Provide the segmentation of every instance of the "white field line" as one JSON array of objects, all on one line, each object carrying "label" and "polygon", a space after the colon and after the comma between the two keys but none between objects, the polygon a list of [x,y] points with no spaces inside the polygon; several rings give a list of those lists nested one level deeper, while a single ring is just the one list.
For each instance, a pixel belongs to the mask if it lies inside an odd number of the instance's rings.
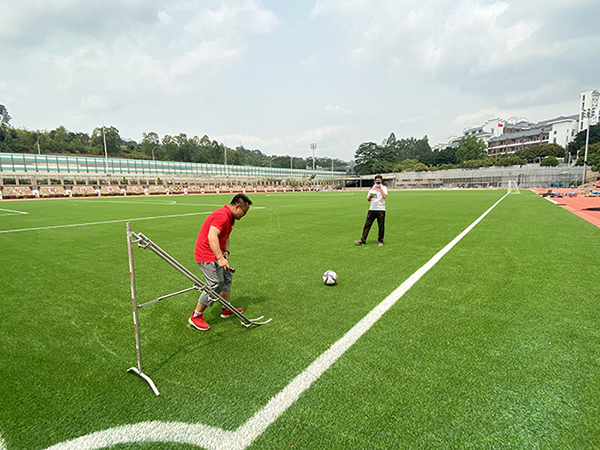
[{"label": "white field line", "polygon": [[7,215],[22,214],[26,215],[30,213],[26,212],[18,211],[13,210],[5,209],[0,208],[0,211],[3,211],[11,213],[12,214],[0,214],[1,215]]},{"label": "white field line", "polygon": [[[209,214],[213,211],[205,211],[207,212],[202,212],[179,214],[160,216],[136,218],[122,219],[76,224],[69,224],[52,226],[7,230],[0,230],[0,234],[7,233],[42,230],[73,227],[96,225],[115,223],[130,222],[144,220],[149,220],[169,218],[178,217],[200,215],[205,214]],[[253,210],[261,209],[265,209],[265,207],[254,207]]]},{"label": "white field line", "polygon": [[163,205],[191,206],[209,206],[220,207],[224,204],[206,204],[184,203],[180,203],[176,201],[165,201],[161,202],[157,201],[133,201],[125,199],[123,200],[98,200],[87,198],[88,199],[78,198],[76,199],[71,199],[70,201],[98,202],[105,203],[130,204],[142,204],[146,205],[150,204]]},{"label": "white field line", "polygon": [[61,225],[42,227],[37,227],[20,229],[6,230],[0,231],[0,233],[8,233],[30,231],[44,230],[62,228],[75,227],[96,225],[105,224],[137,221],[144,220],[148,220],[168,218],[176,217],[189,216],[200,215],[205,214],[209,214],[213,211],[209,211],[205,212],[201,212],[182,214],[169,215],[163,216],[147,217],[139,218],[121,219],[106,221],[92,222],[88,223],[72,224]]},{"label": "white field line", "polygon": [[93,433],[48,447],[46,450],[95,450],[115,445],[136,442],[171,442],[184,443],[199,446],[209,450],[243,450],[249,446],[299,398],[301,394],[305,391],[365,333],[424,275],[509,194],[505,195],[405,281],[343,336],[292,381],[249,420],[233,432],[201,424],[189,424],[177,422],[167,422],[153,421],[121,426]]}]

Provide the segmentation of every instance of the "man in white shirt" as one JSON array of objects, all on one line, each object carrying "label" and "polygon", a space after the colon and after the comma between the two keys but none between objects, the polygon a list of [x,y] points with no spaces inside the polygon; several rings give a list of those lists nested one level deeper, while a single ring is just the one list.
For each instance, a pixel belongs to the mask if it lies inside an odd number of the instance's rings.
[{"label": "man in white shirt", "polygon": [[377,220],[379,230],[378,237],[378,245],[383,247],[383,243],[385,228],[385,200],[388,194],[388,191],[386,186],[382,184],[382,175],[376,175],[374,179],[375,183],[368,193],[367,199],[370,203],[370,207],[368,212],[361,239],[353,242],[358,245],[364,245],[372,225],[375,220]]}]

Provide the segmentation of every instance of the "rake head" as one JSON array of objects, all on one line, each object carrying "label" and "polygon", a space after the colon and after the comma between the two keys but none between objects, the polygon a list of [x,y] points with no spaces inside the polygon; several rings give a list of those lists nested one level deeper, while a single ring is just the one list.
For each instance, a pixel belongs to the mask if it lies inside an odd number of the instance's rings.
[{"label": "rake head", "polygon": [[248,322],[250,323],[244,323],[244,321],[242,320],[240,321],[243,326],[248,328],[252,326],[253,325],[262,325],[267,323],[271,321],[273,319],[272,318],[265,321],[258,321],[264,317],[265,316],[260,316],[260,317],[253,319],[248,319]]}]

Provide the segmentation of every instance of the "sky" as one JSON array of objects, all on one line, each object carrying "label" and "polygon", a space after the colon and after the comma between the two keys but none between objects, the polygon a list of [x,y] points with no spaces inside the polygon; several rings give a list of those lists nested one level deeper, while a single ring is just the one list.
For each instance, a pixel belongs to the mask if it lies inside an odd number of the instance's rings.
[{"label": "sky", "polygon": [[469,0],[228,0],[220,1],[168,0],[0,0],[0,101],[12,115],[11,126],[35,130],[51,130],[61,125],[72,131],[89,133],[103,124],[116,127],[122,137],[140,142],[143,134],[207,136],[233,148],[239,145],[271,155],[311,156],[310,143],[317,143],[316,156],[352,160],[361,142],[381,142],[393,132],[397,138],[428,138],[431,145],[446,143],[451,136],[460,136],[464,128],[481,125],[488,119],[522,117],[535,122],[578,113],[581,91],[600,88],[600,26],[600,2],[596,0],[525,0],[503,1]]}]

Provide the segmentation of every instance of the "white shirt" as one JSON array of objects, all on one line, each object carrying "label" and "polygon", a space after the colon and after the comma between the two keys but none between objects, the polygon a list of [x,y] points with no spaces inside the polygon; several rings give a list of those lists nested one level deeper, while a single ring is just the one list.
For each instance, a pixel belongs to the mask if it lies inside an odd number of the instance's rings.
[{"label": "white shirt", "polygon": [[380,188],[381,192],[378,190],[373,187],[369,190],[368,196],[369,195],[373,196],[370,202],[370,210],[377,211],[385,211],[385,200],[380,192],[386,193],[386,197],[388,191],[386,186],[381,183]]}]

